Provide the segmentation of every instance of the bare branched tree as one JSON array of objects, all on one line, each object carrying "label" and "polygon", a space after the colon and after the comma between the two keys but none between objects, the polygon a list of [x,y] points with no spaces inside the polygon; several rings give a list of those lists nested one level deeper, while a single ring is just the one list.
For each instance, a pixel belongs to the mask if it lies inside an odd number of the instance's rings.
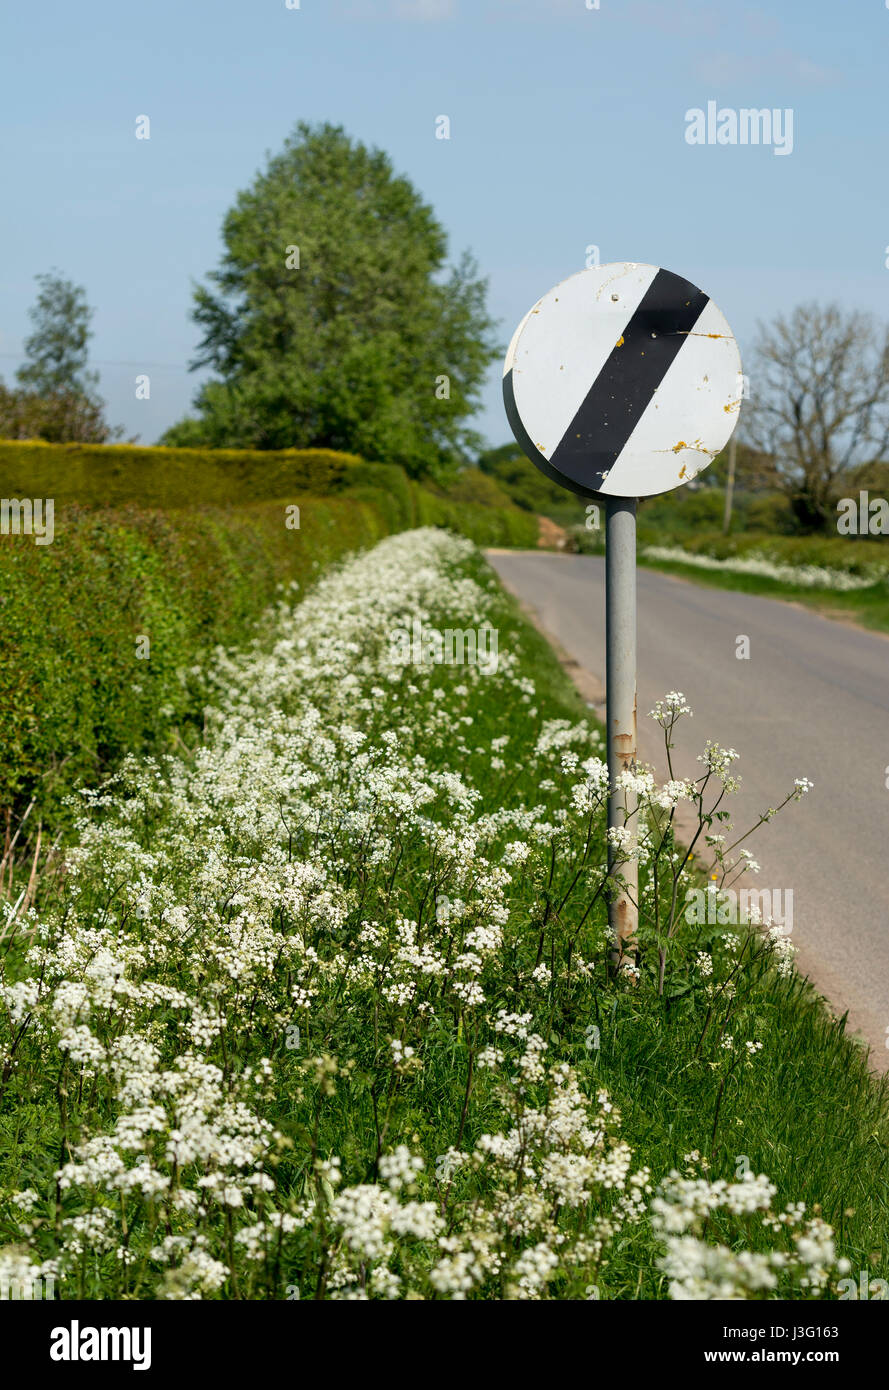
[{"label": "bare branched tree", "polygon": [[878,328],[870,316],[833,305],[823,306],[813,303],[797,307],[789,317],[780,317],[769,327],[760,326],[750,373],[751,393],[741,420],[747,444],[770,459],[776,483],[786,492],[799,524],[807,530],[823,529],[831,518],[839,485],[851,468],[882,457],[889,443],[889,329]]}]

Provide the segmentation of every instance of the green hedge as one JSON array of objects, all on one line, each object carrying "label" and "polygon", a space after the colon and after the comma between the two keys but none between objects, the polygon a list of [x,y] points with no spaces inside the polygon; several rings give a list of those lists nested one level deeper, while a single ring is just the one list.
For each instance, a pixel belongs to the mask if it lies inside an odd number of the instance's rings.
[{"label": "green hedge", "polygon": [[[202,698],[183,675],[214,644],[242,644],[281,583],[307,582],[338,556],[373,543],[386,534],[420,524],[448,525],[481,544],[532,544],[522,529],[534,520],[517,511],[451,503],[427,493],[398,470],[374,464],[356,489],[323,499],[303,494],[224,508],[175,509],[56,507],[54,543],[40,547],[26,534],[0,537],[0,830],[8,812],[14,822],[33,796],[37,815],[61,822],[61,798],[75,786],[97,782],[128,750],[164,749],[182,726],[201,718]],[[287,529],[285,504],[295,499],[300,507],[299,530]],[[137,657],[137,637],[150,638],[150,658]],[[41,495],[35,486],[18,492]]]},{"label": "green hedge", "polygon": [[480,546],[495,546],[533,548],[537,544],[538,524],[535,516],[514,507],[498,508],[476,503],[453,501],[441,498],[412,482],[413,502],[413,525],[436,525],[446,527],[467,535]]},{"label": "green hedge", "polygon": [[[267,452],[69,445],[0,440],[0,497],[55,500],[55,542],[38,547],[29,535],[0,536],[0,826],[35,797],[38,814],[59,816],[61,797],[75,785],[95,782],[129,750],[163,748],[182,723],[200,717],[200,698],[181,675],[212,645],[242,643],[281,582],[309,580],[329,562],[348,551],[372,544],[385,534],[425,524],[450,527],[482,545],[534,545],[535,519],[515,508],[452,499],[428,491],[397,467],[323,450]],[[300,506],[300,529],[285,527],[286,505]],[[150,637],[150,659],[136,657],[136,638]]]},{"label": "green hedge", "polygon": [[[201,699],[183,674],[214,644],[243,642],[282,582],[311,580],[317,571],[345,552],[373,542],[389,529],[380,510],[351,498],[305,499],[300,508],[300,530],[286,529],[282,503],[259,503],[225,511],[179,512],[66,509],[57,514],[54,544],[38,548],[28,536],[0,536],[0,728],[4,753],[0,769],[0,816],[17,816],[34,796],[39,814],[58,817],[60,797],[74,785],[95,781],[130,749],[163,748],[182,722],[200,718]],[[150,638],[150,658],[137,658],[137,637]]]},{"label": "green hedge", "polygon": [[52,498],[57,508],[68,505],[84,508],[119,508],[131,505],[168,510],[237,506],[275,499],[299,503],[303,497],[344,496],[373,502],[390,531],[423,524],[447,526],[469,536],[480,545],[534,546],[537,534],[536,521],[497,492],[485,495],[459,475],[450,489],[428,489],[409,479],[400,466],[366,461],[354,455],[322,450],[255,451],[186,449],[121,445],[56,445],[35,441],[0,440],[0,496],[7,498]]},{"label": "green hedge", "polygon": [[[821,537],[797,537],[752,531],[724,536],[721,531],[705,529],[693,534],[676,535],[647,524],[640,512],[638,540],[640,550],[647,546],[675,546],[693,554],[703,554],[722,560],[751,553],[767,555],[778,562],[796,566],[812,565],[869,577],[877,569],[889,566],[889,538]],[[603,553],[605,546],[603,525],[599,530],[589,531],[582,527],[573,528],[569,535],[571,548],[582,553]]]},{"label": "green hedge", "polygon": [[129,504],[168,508],[229,505],[286,497],[298,491],[324,496],[339,490],[364,467],[357,456],[325,450],[252,451],[183,449],[124,445],[47,444],[41,441],[0,440],[0,497],[52,497],[58,505],[117,507]]}]

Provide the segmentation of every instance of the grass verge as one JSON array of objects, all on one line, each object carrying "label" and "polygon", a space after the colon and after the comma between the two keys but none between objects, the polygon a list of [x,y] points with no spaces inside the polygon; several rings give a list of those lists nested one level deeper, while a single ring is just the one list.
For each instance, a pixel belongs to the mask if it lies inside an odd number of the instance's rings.
[{"label": "grass verge", "polygon": [[799,603],[824,616],[854,622],[872,630],[889,633],[889,582],[876,583],[868,588],[845,592],[833,590],[818,590],[769,578],[730,571],[712,571],[690,564],[649,559],[642,554],[639,558],[639,566],[671,574],[703,585]]},{"label": "grass verge", "polygon": [[[168,759],[130,759],[99,797],[84,797],[78,844],[42,883],[34,907],[5,923],[0,1121],[0,1270],[54,1277],[63,1298],[478,1298],[833,1297],[845,1271],[883,1273],[889,1224],[886,1202],[889,1123],[886,1086],[869,1078],[864,1057],[792,972],[780,933],[690,925],[675,906],[698,880],[670,832],[677,799],[694,800],[706,828],[731,794],[730,754],[710,747],[700,780],[640,785],[645,820],[638,953],[616,976],[609,966],[602,740],[553,655],[468,544],[429,530],[391,538],[323,579],[295,609],[278,604],[251,649],[218,656],[200,673],[209,715]],[[497,631],[497,666],[448,664],[438,643],[453,629]],[[426,633],[416,665],[393,659],[394,631]],[[712,849],[723,878],[735,871],[721,850]]]}]

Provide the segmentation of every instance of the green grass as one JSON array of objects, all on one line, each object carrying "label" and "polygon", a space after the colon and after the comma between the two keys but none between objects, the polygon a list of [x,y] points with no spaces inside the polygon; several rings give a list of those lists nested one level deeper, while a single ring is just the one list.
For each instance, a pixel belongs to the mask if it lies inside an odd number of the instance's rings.
[{"label": "green grass", "polygon": [[889,580],[874,584],[869,588],[847,592],[817,589],[785,583],[771,578],[728,571],[705,570],[693,565],[649,559],[641,555],[638,562],[641,567],[658,570],[706,586],[800,603],[825,616],[853,621],[869,629],[889,633]]},{"label": "green grass", "polygon": [[[626,1136],[658,1174],[682,1163],[683,1155],[696,1148],[708,1154],[715,1173],[725,1178],[741,1171],[745,1159],[753,1172],[766,1172],[778,1186],[778,1205],[798,1199],[819,1210],[839,1234],[839,1245],[856,1270],[884,1273],[889,1257],[889,1124],[886,1087],[869,1073],[862,1050],[845,1035],[842,1022],[833,1020],[820,1000],[799,977],[785,980],[766,972],[758,980],[751,996],[763,1049],[752,1068],[735,1073],[723,1092],[722,1076],[712,1057],[695,1057],[701,1026],[699,1016],[670,1020],[649,1001],[621,1001],[612,1029],[603,1033],[597,1074],[621,1101]],[[638,1276],[638,1251],[630,1247],[623,1270],[623,1291],[629,1292]],[[655,1282],[647,1273],[640,1296],[654,1296]]]}]

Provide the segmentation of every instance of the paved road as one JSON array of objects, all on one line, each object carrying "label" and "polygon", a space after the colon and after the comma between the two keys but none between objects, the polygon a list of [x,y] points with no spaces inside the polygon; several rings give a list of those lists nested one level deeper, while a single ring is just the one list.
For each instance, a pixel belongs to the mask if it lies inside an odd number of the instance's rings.
[{"label": "paved road", "polygon": [[[799,775],[809,777],[815,787],[802,802],[791,804],[746,843],[763,869],[751,884],[758,888],[793,890],[793,938],[799,950],[798,962],[839,1012],[849,1010],[850,1024],[873,1047],[872,1064],[881,1071],[889,1068],[889,770],[889,640],[784,602],[700,586],[652,571],[638,571],[639,755],[664,774],[664,759],[657,726],[646,716],[656,699],[673,688],[683,691],[694,712],[677,741],[677,776],[701,771],[694,759],[708,737],[742,754],[735,766],[742,779],[741,793],[732,800],[735,827],[746,830],[762,810],[779,803]],[[535,611],[541,625],[587,672],[605,681],[604,559],[542,552],[490,552],[489,559],[507,587]],[[749,637],[750,659],[736,658],[736,638]]]}]

